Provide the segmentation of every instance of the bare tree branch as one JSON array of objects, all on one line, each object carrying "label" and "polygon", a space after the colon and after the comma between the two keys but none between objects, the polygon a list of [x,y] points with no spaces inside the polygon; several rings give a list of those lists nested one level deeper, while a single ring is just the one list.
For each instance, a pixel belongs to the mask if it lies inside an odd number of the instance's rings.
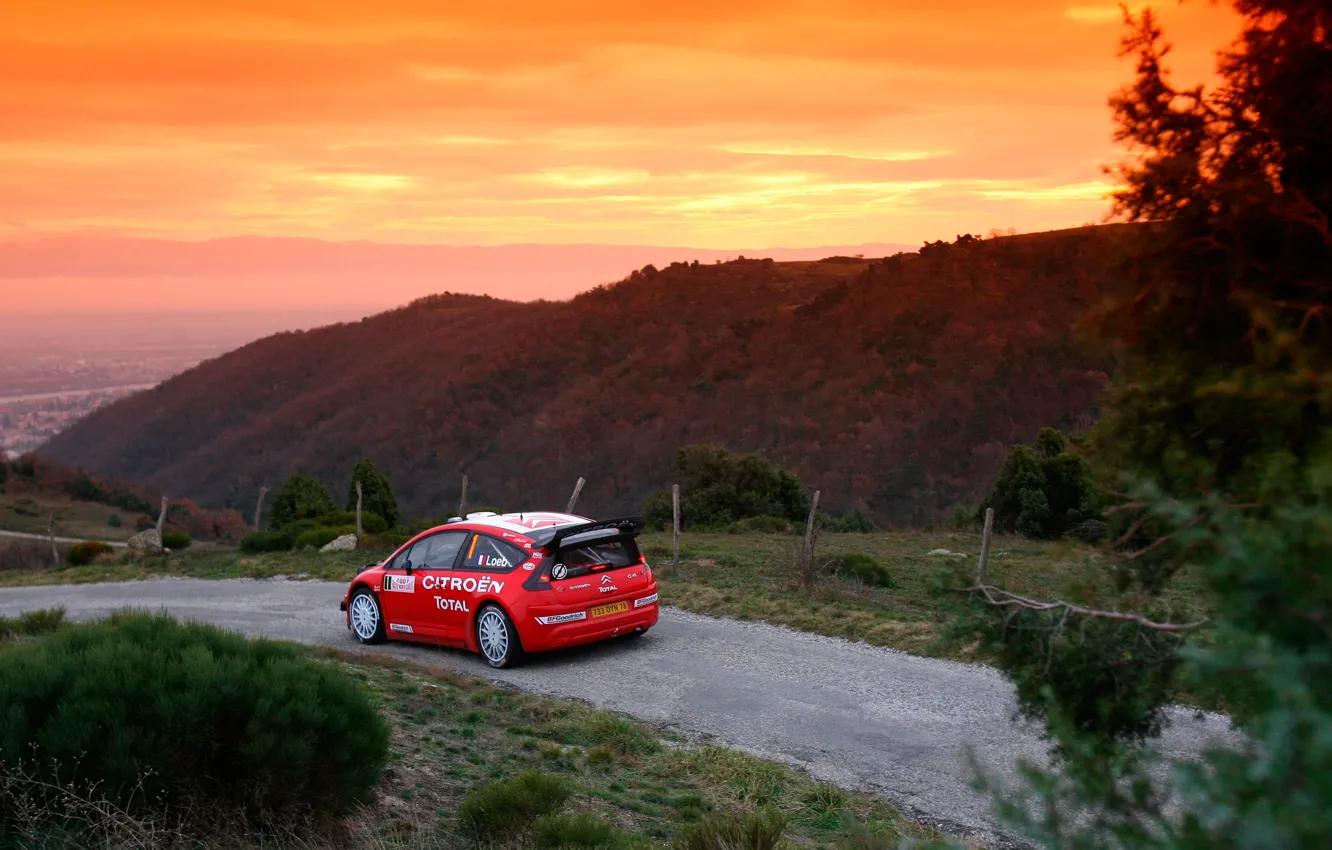
[{"label": "bare tree branch", "polygon": [[[1020,608],[1037,611],[1063,610],[1065,618],[1071,613],[1093,618],[1129,621],[1151,630],[1170,632],[1181,632],[1195,630],[1205,625],[1209,621],[1205,619],[1189,623],[1158,623],[1138,614],[1088,608],[1060,600],[1041,602],[988,585],[975,585],[960,590],[964,592],[982,594],[988,604],[998,607]],[[1061,618],[1060,628],[1064,624]]]}]

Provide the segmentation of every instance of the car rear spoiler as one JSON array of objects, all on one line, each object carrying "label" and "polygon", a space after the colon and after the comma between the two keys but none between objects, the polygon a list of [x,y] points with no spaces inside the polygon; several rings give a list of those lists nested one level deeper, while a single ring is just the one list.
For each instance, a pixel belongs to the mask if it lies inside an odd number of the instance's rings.
[{"label": "car rear spoiler", "polygon": [[528,535],[532,540],[534,548],[540,548],[550,550],[618,537],[635,537],[645,529],[645,519],[641,516],[631,516],[558,527],[539,529]]}]

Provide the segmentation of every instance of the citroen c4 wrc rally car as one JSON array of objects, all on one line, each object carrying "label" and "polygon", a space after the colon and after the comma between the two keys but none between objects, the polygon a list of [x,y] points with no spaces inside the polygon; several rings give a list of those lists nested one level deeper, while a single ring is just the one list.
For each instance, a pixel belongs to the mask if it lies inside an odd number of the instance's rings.
[{"label": "citroen c4 wrc rally car", "polygon": [[635,540],[645,525],[641,516],[597,521],[569,514],[546,512],[499,515],[481,511],[417,535],[381,563],[364,566],[351,583],[341,605],[349,628],[360,642],[373,645],[390,639],[445,645],[480,653],[491,667],[504,668],[519,662],[523,655],[611,638],[641,635],[658,622],[657,583]]}]

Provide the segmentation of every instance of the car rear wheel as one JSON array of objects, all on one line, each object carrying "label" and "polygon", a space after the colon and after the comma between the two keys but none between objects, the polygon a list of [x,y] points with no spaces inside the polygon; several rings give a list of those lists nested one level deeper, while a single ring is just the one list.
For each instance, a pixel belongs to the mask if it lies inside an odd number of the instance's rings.
[{"label": "car rear wheel", "polygon": [[516,629],[507,614],[498,605],[488,604],[480,610],[476,623],[476,633],[477,645],[482,656],[491,667],[502,668],[509,667],[519,662],[522,656],[522,647]]},{"label": "car rear wheel", "polygon": [[386,631],[381,609],[376,597],[368,589],[361,587],[353,594],[348,607],[352,630],[358,641],[364,644],[380,644],[386,641]]}]

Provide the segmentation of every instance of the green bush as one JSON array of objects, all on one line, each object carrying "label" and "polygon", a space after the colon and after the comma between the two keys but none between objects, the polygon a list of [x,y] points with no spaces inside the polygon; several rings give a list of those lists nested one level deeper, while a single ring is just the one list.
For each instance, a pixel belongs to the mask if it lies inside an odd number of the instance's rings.
[{"label": "green bush", "polygon": [[335,507],[324,485],[319,479],[294,472],[277,490],[269,518],[271,529],[283,529],[290,523],[304,519],[313,519],[334,509]]},{"label": "green bush", "polygon": [[165,548],[170,550],[177,551],[183,550],[189,547],[193,541],[189,534],[181,532],[167,532],[162,535],[162,543]]},{"label": "green bush", "polygon": [[260,531],[247,534],[241,541],[240,546],[241,551],[248,554],[254,554],[266,552],[286,551],[291,549],[293,544],[292,538],[282,531]]},{"label": "green bush", "polygon": [[[672,479],[680,484],[681,526],[696,529],[705,525],[724,529],[734,522],[748,517],[775,516],[797,522],[806,519],[810,503],[797,476],[759,456],[733,453],[719,446],[693,445],[678,450],[672,468]],[[652,493],[644,504],[644,520],[654,528],[670,527],[673,521],[672,497],[669,489]]]},{"label": "green bush", "polygon": [[790,521],[780,517],[766,516],[741,518],[728,526],[727,531],[734,534],[763,533],[790,533],[794,527]]},{"label": "green bush", "polygon": [[[355,510],[348,511],[333,511],[322,515],[314,520],[316,525],[310,527],[334,527],[347,526],[354,529],[356,520]],[[389,529],[388,523],[379,514],[363,511],[362,516],[362,531],[367,534],[382,533]]]},{"label": "green bush", "polygon": [[555,815],[548,815],[537,818],[532,829],[533,842],[537,847],[555,850],[562,848],[586,848],[598,850],[618,850],[631,844],[622,832],[589,813],[582,813],[572,817]]},{"label": "green bush", "polygon": [[559,812],[574,790],[564,778],[532,769],[514,778],[485,785],[471,792],[458,807],[458,824],[464,834],[480,843],[500,843],[512,840],[532,827],[537,818]]},{"label": "green bush", "polygon": [[393,550],[404,544],[414,535],[406,533],[389,531],[373,535],[367,535],[363,540],[363,548],[369,550]]},{"label": "green bush", "polygon": [[69,563],[75,566],[84,566],[89,564],[101,555],[111,553],[114,549],[109,545],[99,541],[85,541],[73,545],[70,549],[68,556]]},{"label": "green bush", "polygon": [[16,618],[0,617],[0,643],[20,637],[28,637],[49,634],[58,630],[66,624],[65,611],[62,607],[52,609],[40,609],[24,612]]},{"label": "green bush", "polygon": [[355,526],[344,526],[333,528],[318,528],[302,533],[294,539],[292,548],[301,549],[309,547],[318,549],[328,544],[338,537],[348,534],[355,534]]},{"label": "green bush", "polygon": [[821,528],[834,533],[872,533],[877,529],[869,516],[858,508],[852,512],[842,517],[829,517],[820,515],[819,520]]},{"label": "green bush", "polygon": [[95,784],[100,796],[131,814],[196,810],[233,812],[263,823],[299,815],[334,816],[369,798],[387,760],[388,730],[368,697],[353,680],[334,667],[311,660],[298,649],[269,641],[255,641],[202,624],[183,625],[163,615],[119,613],[100,623],[67,627],[38,642],[19,643],[0,654],[0,763],[58,787]]},{"label": "green bush", "polygon": [[348,511],[354,510],[357,501],[356,484],[359,480],[362,485],[362,511],[374,513],[386,522],[385,529],[398,526],[401,519],[401,513],[390,480],[373,463],[370,459],[365,458],[355,464],[349,484],[346,505]]},{"label": "green bush", "polygon": [[1004,532],[1015,532],[1034,539],[1060,537],[1067,528],[1096,515],[1096,485],[1087,461],[1072,451],[1064,435],[1052,428],[1043,428],[1033,445],[1015,445],[1002,467],[993,489],[977,509],[977,519],[983,518],[987,507],[995,508],[994,530]]},{"label": "green bush", "polygon": [[121,517],[117,514],[111,514],[107,520],[107,524],[109,527],[118,528],[122,527],[123,523]]},{"label": "green bush", "polygon": [[865,553],[853,552],[833,556],[829,559],[831,571],[840,578],[857,580],[866,585],[884,588],[892,588],[897,586],[887,568],[871,556]]},{"label": "green bush", "polygon": [[733,815],[710,815],[684,828],[681,838],[674,843],[675,850],[774,850],[781,842],[786,824],[786,817],[774,808],[768,807],[758,814],[741,816]]}]

